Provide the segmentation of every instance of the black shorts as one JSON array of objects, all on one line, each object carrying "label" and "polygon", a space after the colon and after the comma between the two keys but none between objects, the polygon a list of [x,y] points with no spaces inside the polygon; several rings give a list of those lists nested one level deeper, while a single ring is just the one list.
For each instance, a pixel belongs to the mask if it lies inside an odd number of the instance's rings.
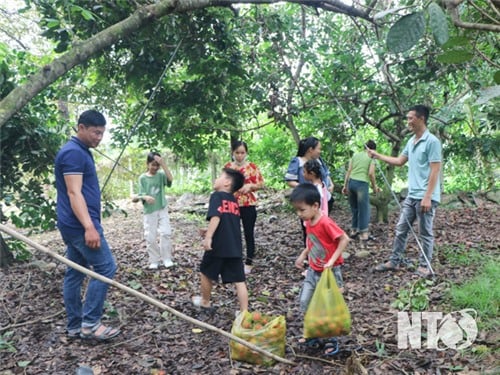
[{"label": "black shorts", "polygon": [[210,251],[206,251],[203,256],[200,268],[200,272],[213,281],[218,281],[220,275],[223,283],[229,283],[244,282],[245,278],[243,260],[242,258],[225,258],[215,257],[211,255]]}]

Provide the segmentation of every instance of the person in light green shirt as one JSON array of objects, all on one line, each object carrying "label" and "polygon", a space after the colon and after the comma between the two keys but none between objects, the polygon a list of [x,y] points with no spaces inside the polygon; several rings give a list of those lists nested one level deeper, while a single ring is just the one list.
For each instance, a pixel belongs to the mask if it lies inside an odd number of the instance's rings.
[{"label": "person in light green shirt", "polygon": [[[143,215],[144,234],[149,260],[149,269],[156,270],[161,265],[167,268],[171,267],[175,264],[172,260],[172,244],[171,237],[172,231],[170,223],[165,194],[165,187],[170,187],[173,181],[173,177],[164,160],[158,152],[150,152],[147,157],[147,171],[139,177],[139,194],[133,197],[134,202],[142,201],[143,205]],[[161,236],[158,245],[157,238],[158,233]]]},{"label": "person in light green shirt", "polygon": [[375,150],[377,146],[373,140],[369,140],[365,145],[365,150],[359,152],[354,154],[350,161],[343,188],[342,193],[348,195],[349,202],[351,209],[352,217],[352,221],[350,237],[355,238],[359,237],[361,241],[368,241],[369,237],[370,207],[369,194],[369,183],[371,182],[373,191],[376,193],[380,190],[376,185],[375,174],[375,167],[374,160],[370,158],[367,152],[368,149]]}]

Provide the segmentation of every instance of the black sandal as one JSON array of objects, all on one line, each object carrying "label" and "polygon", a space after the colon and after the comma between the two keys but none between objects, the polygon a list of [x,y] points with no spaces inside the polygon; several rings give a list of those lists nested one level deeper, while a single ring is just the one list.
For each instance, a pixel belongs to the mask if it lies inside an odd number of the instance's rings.
[{"label": "black sandal", "polygon": [[319,349],[323,347],[324,345],[321,339],[317,338],[300,338],[297,342],[300,347],[308,348],[313,349]]},{"label": "black sandal", "polygon": [[328,340],[324,347],[325,349],[323,354],[326,356],[331,356],[336,355],[339,351],[339,347],[338,340],[334,339],[336,338],[332,338]]}]

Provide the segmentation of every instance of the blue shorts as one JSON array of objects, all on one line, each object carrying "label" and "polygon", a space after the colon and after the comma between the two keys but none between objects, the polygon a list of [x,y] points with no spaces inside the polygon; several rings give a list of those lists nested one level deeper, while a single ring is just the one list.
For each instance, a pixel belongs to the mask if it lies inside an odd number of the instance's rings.
[{"label": "blue shorts", "polygon": [[245,282],[245,277],[243,259],[241,258],[225,258],[215,257],[211,255],[210,251],[206,251],[203,256],[200,268],[200,272],[213,281],[218,281],[220,275],[223,283],[228,283]]}]

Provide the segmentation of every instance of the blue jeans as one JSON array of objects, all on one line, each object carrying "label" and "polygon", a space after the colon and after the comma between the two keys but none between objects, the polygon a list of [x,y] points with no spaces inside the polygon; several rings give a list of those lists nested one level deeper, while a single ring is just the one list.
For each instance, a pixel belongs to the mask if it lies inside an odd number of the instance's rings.
[{"label": "blue jeans", "polygon": [[362,233],[364,232],[368,232],[368,228],[370,219],[369,187],[368,183],[362,181],[350,179],[348,183],[349,199],[349,203],[351,208],[352,218],[352,226],[353,231]]},{"label": "blue jeans", "polygon": [[[408,236],[411,230],[410,227],[417,218],[418,224],[419,240],[422,246],[424,252],[430,264],[432,259],[434,239],[433,232],[433,221],[438,202],[432,201],[431,209],[424,213],[420,210],[421,199],[416,199],[407,197],[404,201],[401,210],[399,221],[396,227],[396,231],[393,246],[393,251],[390,260],[393,266],[397,266],[403,263]],[[421,251],[418,265],[422,267],[427,267],[427,264]]]},{"label": "blue jeans", "polygon": [[[100,322],[102,316],[104,303],[109,285],[93,278],[89,281],[85,295],[85,299],[82,304],[81,292],[82,284],[86,275],[68,266],[65,274],[63,291],[64,301],[67,317],[67,328],[68,332],[78,332],[82,326],[83,328],[91,327]],[[66,251],[66,255],[68,259],[105,277],[112,279],[116,271],[117,267],[115,261],[108,244],[105,239],[101,229],[99,229],[101,245],[100,249],[91,249],[85,245],[84,235],[69,235],[61,232],[64,241],[67,247]]]},{"label": "blue jeans", "polygon": [[[320,278],[323,273],[315,271],[310,268],[308,268],[302,288],[299,296],[300,310],[304,313],[306,312]],[[340,265],[339,265],[332,268],[338,288],[343,288],[343,281],[341,269]]]}]

